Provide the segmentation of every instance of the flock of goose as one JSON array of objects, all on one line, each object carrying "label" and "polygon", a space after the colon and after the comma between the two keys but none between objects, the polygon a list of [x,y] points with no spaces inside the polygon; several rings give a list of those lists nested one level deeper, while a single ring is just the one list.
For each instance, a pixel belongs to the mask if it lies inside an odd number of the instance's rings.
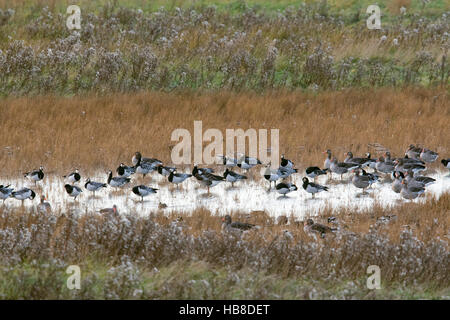
[{"label": "flock of goose", "polygon": [[[363,190],[363,193],[380,179],[381,174],[393,177],[392,190],[408,200],[413,200],[423,193],[428,185],[433,184],[436,180],[419,174],[426,170],[426,165],[436,161],[439,154],[431,150],[410,145],[403,158],[391,158],[391,154],[387,152],[377,159],[372,159],[369,152],[363,157],[354,157],[352,152],[348,152],[344,161],[340,163],[330,150],[325,151],[326,156],[323,169],[313,166],[306,168],[305,175],[302,179],[302,188],[314,198],[316,193],[327,191],[329,187],[315,183],[316,178],[321,175],[328,175],[332,179],[333,173],[341,177],[347,173],[354,173],[351,180],[354,186]],[[207,187],[208,195],[211,188],[222,182],[229,182],[233,186],[236,182],[249,179],[244,173],[258,165],[263,165],[260,160],[246,156],[237,159],[221,156],[225,170],[223,175],[215,174],[213,168],[200,168],[195,164],[191,173],[179,173],[175,167],[164,166],[162,161],[154,158],[143,158],[140,152],[136,152],[132,158],[132,165],[128,166],[122,163],[116,168],[117,176],[113,176],[113,172],[108,170],[106,182],[91,181],[88,177],[85,181],[84,188],[93,193],[109,186],[115,188],[125,188],[131,181],[131,175],[140,174],[144,177],[154,171],[166,177],[169,182],[177,186],[193,176],[202,186]],[[296,185],[286,180],[293,174],[298,173],[298,169],[294,168],[294,163],[282,154],[279,169],[271,169],[271,163],[266,164],[263,174],[264,179],[268,181],[270,191],[274,182],[276,192],[285,196],[289,193],[298,190]],[[4,200],[12,198],[23,201],[27,199],[33,200],[36,195],[35,191],[26,187],[16,191],[9,185],[0,185],[0,199]],[[64,188],[67,194],[75,199],[83,192],[82,186],[75,185],[81,181],[81,175],[77,169],[70,174],[63,176],[66,181]],[[130,188],[131,192],[142,199],[157,192],[157,188],[152,187],[141,184]],[[42,166],[37,170],[25,173],[24,177],[28,178],[36,183],[44,179],[44,170]],[[45,196],[41,196],[41,202],[37,208],[41,211],[50,211],[50,206]],[[450,158],[440,160],[444,167],[450,170]],[[233,166],[245,171],[241,173],[233,171]],[[113,210],[117,208],[108,208],[109,211]]]}]

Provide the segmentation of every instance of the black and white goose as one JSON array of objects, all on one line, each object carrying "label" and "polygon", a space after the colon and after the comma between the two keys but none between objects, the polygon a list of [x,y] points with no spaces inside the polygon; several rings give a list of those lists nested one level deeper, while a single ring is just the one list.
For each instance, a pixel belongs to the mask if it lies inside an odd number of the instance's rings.
[{"label": "black and white goose", "polygon": [[25,199],[29,199],[32,200],[34,199],[36,195],[34,191],[28,188],[23,188],[17,191],[13,191],[10,196],[16,199],[22,201],[22,205]]},{"label": "black and white goose", "polygon": [[194,165],[192,172],[192,176],[196,177],[198,181],[199,180],[203,180],[198,177],[206,173],[214,173],[214,170],[210,168],[200,168],[196,165]]},{"label": "black and white goose", "polygon": [[159,165],[163,165],[162,161],[159,160],[155,158],[148,158],[142,157],[141,153],[140,152],[136,152],[134,156],[132,158],[132,162],[133,166],[136,166],[138,163],[140,161],[144,163],[147,163],[155,167],[155,168]]},{"label": "black and white goose", "polygon": [[35,170],[30,172],[24,173],[24,177],[28,178],[34,182],[36,184],[37,181],[41,181],[44,177],[43,166],[40,166],[39,170]]},{"label": "black and white goose", "polygon": [[271,188],[271,183],[274,182],[275,182],[276,185],[276,181],[280,179],[281,172],[279,171],[281,170],[275,170],[270,168],[271,163],[269,162],[270,163],[266,165],[266,168],[263,175],[265,179],[265,180],[269,181],[269,191]]},{"label": "black and white goose", "polygon": [[221,156],[217,156],[222,159],[222,164],[226,166],[227,167],[233,167],[237,166],[238,160],[234,158],[232,158],[220,155]]},{"label": "black and white goose", "polygon": [[247,171],[253,167],[262,163],[259,159],[252,157],[247,156],[243,155],[238,161],[237,165],[238,167]]},{"label": "black and white goose", "polygon": [[372,159],[371,157],[371,153],[369,152],[366,153],[367,162],[367,166],[368,166],[376,171],[376,159]]},{"label": "black and white goose", "polygon": [[138,158],[137,162],[135,165],[135,169],[136,173],[144,175],[143,176],[144,179],[146,175],[153,171],[157,169],[157,166],[154,164],[147,162],[143,162],[141,158]]},{"label": "black and white goose", "polygon": [[77,186],[72,185],[68,184],[65,184],[65,189],[69,196],[73,197],[75,201],[77,197],[78,196],[82,193],[82,189]]},{"label": "black and white goose", "polygon": [[0,185],[0,199],[4,200],[3,201],[3,202],[8,198],[9,198],[14,190],[13,188],[8,188],[11,186],[9,185],[6,186]]},{"label": "black and white goose", "polygon": [[116,170],[117,174],[121,177],[128,177],[135,173],[136,172],[136,168],[131,166],[127,166],[123,163],[122,162]]},{"label": "black and white goose", "polygon": [[232,171],[227,168],[224,173],[223,175],[225,179],[227,182],[231,182],[232,186],[233,188],[234,186],[234,182],[247,179],[247,176],[242,175]]},{"label": "black and white goose", "polygon": [[289,177],[291,175],[298,172],[298,169],[294,169],[294,168],[287,166],[289,167],[281,167],[281,165],[278,169],[278,174],[281,179],[285,179]]},{"label": "black and white goose", "polygon": [[193,174],[183,173],[178,173],[177,174],[176,169],[169,173],[168,181],[177,185],[177,189],[179,184],[183,182],[187,179],[193,176],[191,175]]},{"label": "black and white goose", "polygon": [[87,180],[86,178],[85,188],[89,191],[93,192],[95,198],[95,192],[102,188],[106,188],[108,184],[104,183],[91,181],[89,177]]},{"label": "black and white goose", "polygon": [[323,169],[323,170],[318,167],[314,166],[312,166],[307,168],[306,168],[305,172],[308,177],[315,180],[318,176],[327,174],[327,173],[329,169]]},{"label": "black and white goose", "polygon": [[281,157],[281,161],[280,166],[284,168],[293,168],[294,166],[293,162],[290,160],[286,158],[284,154],[282,154]]},{"label": "black and white goose", "polygon": [[78,169],[75,169],[75,171],[67,175],[64,175],[63,178],[69,180],[67,181],[71,183],[75,183],[81,180],[81,176]]},{"label": "black and white goose", "polygon": [[177,169],[175,167],[171,167],[160,165],[158,165],[157,168],[158,173],[164,176],[168,176]]},{"label": "black and white goose", "polygon": [[139,185],[132,188],[132,192],[137,195],[141,197],[141,202],[143,202],[143,198],[151,194],[156,194],[158,189],[149,187],[144,185]]},{"label": "black and white goose", "polygon": [[290,192],[298,190],[297,186],[295,184],[282,182],[275,186],[276,191],[284,196]]},{"label": "black and white goose", "polygon": [[376,182],[379,181],[380,177],[379,175],[373,173],[369,173],[367,172],[363,169],[361,169],[362,173],[362,176],[366,176],[368,177],[370,186]]},{"label": "black and white goose", "polygon": [[318,193],[324,191],[328,191],[328,187],[317,184],[310,182],[309,181],[307,177],[304,177],[302,180],[303,182],[302,186],[305,191],[312,194],[312,198],[314,198],[316,193]]},{"label": "black and white goose", "polygon": [[131,181],[131,179],[130,178],[122,177],[112,177],[112,170],[108,171],[108,177],[107,182],[110,186],[115,187],[122,187]]},{"label": "black and white goose", "polygon": [[203,185],[207,187],[208,193],[209,195],[210,193],[210,188],[214,187],[215,186],[221,182],[225,180],[225,178],[221,176],[215,175],[211,173],[206,172],[201,174],[197,173],[195,176],[200,182]]},{"label": "black and white goose", "polygon": [[450,158],[446,159],[442,159],[441,162],[442,163],[444,167],[450,170]]}]

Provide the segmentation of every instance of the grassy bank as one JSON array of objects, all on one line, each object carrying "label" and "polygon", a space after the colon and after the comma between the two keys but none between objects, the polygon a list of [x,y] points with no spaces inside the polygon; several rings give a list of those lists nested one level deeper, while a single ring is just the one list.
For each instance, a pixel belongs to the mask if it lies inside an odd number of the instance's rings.
[{"label": "grassy bank", "polygon": [[[195,2],[195,7],[189,7],[189,2],[175,10],[176,2],[167,2],[169,8],[149,8],[145,11],[139,11],[139,1],[123,7],[121,2],[82,2],[82,29],[72,33],[66,26],[65,4],[55,0],[51,6],[44,6],[44,2],[16,2],[10,3],[15,9],[9,11],[6,3],[0,6],[0,63],[0,96],[52,93],[67,95],[88,92],[97,93],[148,90],[205,89],[210,90],[225,89],[238,91],[245,89],[260,91],[275,88],[313,90],[333,90],[351,87],[394,87],[408,85],[433,86],[448,86],[449,75],[448,50],[449,18],[445,13],[450,9],[441,1],[434,1],[422,8],[415,2],[401,1],[383,2],[383,29],[370,31],[366,25],[366,6],[355,1],[343,2],[310,1],[291,7],[288,0],[265,8],[266,1],[255,7],[241,1],[235,2],[219,1],[219,7],[203,5],[210,2]],[[401,6],[409,8],[405,16],[398,13]],[[222,6],[230,6],[236,10],[225,10]],[[151,1],[145,1],[151,6],[160,5]]]},{"label": "grassy bank", "polygon": [[[71,210],[45,214],[26,209],[0,207],[0,297],[6,299],[88,299],[125,299],[129,298],[186,299],[349,299],[356,298],[373,299],[382,298],[386,299],[449,298],[450,271],[448,241],[450,196],[447,192],[438,200],[431,198],[422,204],[406,203],[390,208],[375,207],[355,214],[348,210],[327,210],[314,220],[326,224],[330,215],[337,217],[339,231],[322,239],[314,239],[304,232],[302,222],[291,217],[288,225],[277,225],[270,214],[235,212],[233,218],[257,224],[260,228],[244,234],[221,232],[221,218],[201,208],[189,216],[174,212],[168,215],[159,210],[142,218],[131,209],[123,208],[119,216],[109,215],[102,216],[93,212],[77,213]],[[70,265],[79,265],[81,272],[81,290],[67,290],[65,269]],[[366,286],[368,265],[378,265],[381,270],[382,290],[368,290]],[[394,214],[395,218],[388,221],[378,218]],[[286,237],[285,229],[292,234]]]},{"label": "grassy bank", "polygon": [[371,143],[378,143],[390,150],[393,156],[402,155],[411,143],[423,145],[440,153],[440,158],[448,157],[450,151],[448,93],[444,90],[406,89],[352,90],[316,94],[280,91],[270,91],[265,94],[224,92],[218,93],[181,93],[177,94],[153,93],[65,98],[50,96],[30,98],[9,98],[2,101],[0,128],[3,146],[0,155],[4,178],[15,177],[27,170],[44,165],[48,173],[53,172],[63,174],[75,167],[85,172],[115,168],[120,162],[129,163],[134,152],[139,151],[148,156],[156,157],[170,164],[172,148],[179,141],[171,141],[171,133],[178,128],[186,128],[193,135],[194,120],[203,121],[203,133],[209,128],[218,128],[225,137],[225,129],[269,129],[279,129],[280,154],[284,153],[300,167],[315,165],[322,166],[324,158],[323,151],[330,148],[341,161],[345,152],[350,151],[359,156],[368,151],[375,157],[382,155],[383,151],[373,147]]}]

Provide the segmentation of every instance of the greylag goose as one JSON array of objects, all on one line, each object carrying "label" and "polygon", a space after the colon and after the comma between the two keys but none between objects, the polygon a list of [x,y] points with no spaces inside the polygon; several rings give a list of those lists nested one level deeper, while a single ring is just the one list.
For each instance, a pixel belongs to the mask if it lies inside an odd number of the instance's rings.
[{"label": "greylag goose", "polygon": [[389,163],[385,162],[384,157],[380,156],[378,160],[377,159],[376,167],[377,171],[387,174],[389,174],[394,171],[395,167],[395,164],[393,163]]},{"label": "greylag goose", "polygon": [[404,199],[412,200],[416,198],[421,194],[425,192],[425,189],[422,187],[417,187],[415,186],[409,187],[408,184],[405,179],[402,182],[403,185],[400,193]]},{"label": "greylag goose", "polygon": [[307,219],[304,223],[304,229],[305,233],[315,238],[315,234],[319,234],[323,239],[327,233],[331,233],[338,230],[336,229],[338,228],[333,228],[320,224],[316,223],[311,219]]},{"label": "greylag goose", "polygon": [[422,148],[416,147],[415,146],[411,144],[408,148],[404,155],[406,155],[410,158],[416,159],[419,158],[422,151]]},{"label": "greylag goose", "polygon": [[367,158],[363,158],[353,157],[353,153],[349,151],[349,152],[346,153],[346,157],[344,161],[345,163],[349,163],[356,164],[360,166],[364,166],[368,165],[369,159]]},{"label": "greylag goose", "polygon": [[401,192],[403,186],[402,182],[404,178],[404,174],[402,172],[398,171],[394,171],[393,174],[394,180],[391,187],[394,192],[399,193]]},{"label": "greylag goose", "polygon": [[312,198],[314,198],[316,193],[318,193],[324,191],[328,191],[328,187],[317,184],[310,182],[309,181],[307,177],[305,177],[302,179],[303,183],[302,186],[305,191],[312,194]]},{"label": "greylag goose", "polygon": [[405,178],[409,186],[424,187],[426,187],[434,183],[435,183],[436,180],[430,177],[422,176],[414,176],[414,174],[411,170],[407,172]]},{"label": "greylag goose", "polygon": [[334,157],[330,165],[330,170],[334,173],[339,174],[341,177],[341,181],[342,179],[343,174],[360,167],[358,164],[349,163],[341,162],[339,163],[336,158],[337,157]]},{"label": "greylag goose", "polygon": [[420,159],[427,163],[431,163],[436,161],[439,155],[438,153],[425,148],[421,151],[420,155]]},{"label": "greylag goose", "polygon": [[423,171],[427,168],[424,165],[412,163],[406,163],[405,164],[404,159],[397,159],[394,161],[395,167],[395,171],[400,171],[404,173],[411,171],[415,174],[419,172]]},{"label": "greylag goose", "polygon": [[253,224],[241,222],[232,222],[231,216],[230,215],[226,215],[223,219],[222,217],[222,228],[226,230],[235,229],[243,231],[249,230],[254,227],[256,226]]},{"label": "greylag goose", "polygon": [[133,166],[135,166],[137,165],[139,161],[147,163],[155,167],[162,164],[162,161],[159,160],[155,158],[148,158],[142,157],[141,153],[140,152],[136,152],[134,156],[132,158],[132,162]]},{"label": "greylag goose", "polygon": [[352,179],[352,182],[355,187],[363,189],[363,194],[365,191],[365,189],[371,185],[369,177],[364,175],[360,175],[360,171],[357,169],[353,171],[355,172],[355,174]]},{"label": "greylag goose", "polygon": [[40,203],[37,207],[38,212],[45,214],[46,213],[50,213],[51,211],[51,207],[49,203],[44,200],[47,200],[45,196],[43,195],[41,195],[40,199]]}]

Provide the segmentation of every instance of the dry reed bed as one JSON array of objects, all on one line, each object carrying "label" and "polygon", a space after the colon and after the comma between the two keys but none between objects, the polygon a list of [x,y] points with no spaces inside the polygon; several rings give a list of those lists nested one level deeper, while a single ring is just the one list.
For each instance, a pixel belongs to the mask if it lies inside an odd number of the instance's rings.
[{"label": "dry reed bed", "polygon": [[[214,267],[235,270],[246,268],[259,272],[287,277],[301,277],[323,281],[355,280],[365,277],[367,266],[374,264],[381,267],[384,287],[396,283],[407,286],[422,284],[429,288],[446,288],[450,282],[450,257],[448,249],[450,194],[446,193],[439,200],[431,199],[424,204],[406,204],[390,209],[375,208],[365,213],[354,215],[345,210],[337,212],[324,212],[323,220],[332,213],[340,221],[341,231],[337,235],[315,240],[309,237],[294,223],[287,226],[274,226],[264,217],[255,218],[254,222],[264,227],[243,235],[220,232],[220,218],[200,209],[191,216],[184,216],[182,222],[174,223],[175,214],[168,217],[159,212],[142,218],[132,211],[125,211],[119,216],[102,216],[88,212],[82,215],[69,212],[61,212],[50,214],[40,214],[16,208],[10,211],[0,208],[0,254],[2,265],[11,267],[34,261],[50,261],[58,265],[78,264],[83,266],[93,261],[113,267],[120,266],[126,261],[129,268],[136,266],[149,270],[155,267],[160,268],[181,261],[190,262],[203,261]],[[376,218],[388,214],[397,214],[397,219],[386,224],[376,223]],[[293,235],[292,240],[283,236],[282,229],[288,229]],[[406,223],[411,228],[403,228]],[[235,218],[243,215],[236,213]]]},{"label": "dry reed bed", "polygon": [[218,128],[225,137],[225,129],[280,129],[280,151],[300,166],[323,165],[323,151],[329,147],[342,160],[344,152],[351,150],[356,156],[371,150],[374,157],[379,154],[372,148],[368,147],[368,143],[379,143],[389,148],[394,155],[402,155],[409,144],[420,144],[437,151],[444,157],[450,156],[448,92],[442,90],[406,88],[408,89],[349,90],[338,92],[326,92],[317,94],[294,92],[274,91],[261,95],[253,93],[195,93],[189,92],[173,94],[154,92],[130,95],[118,94],[105,97],[58,97],[50,96],[1,99],[0,134],[2,138],[0,147],[1,177],[17,176],[24,171],[44,165],[47,172],[63,173],[76,167],[84,172],[114,168],[121,162],[130,163],[133,153],[139,150],[146,156],[158,157],[166,163],[171,163],[171,148],[177,143],[170,140],[173,129],[186,128],[193,134],[193,120],[203,121],[203,132],[209,128]]}]

